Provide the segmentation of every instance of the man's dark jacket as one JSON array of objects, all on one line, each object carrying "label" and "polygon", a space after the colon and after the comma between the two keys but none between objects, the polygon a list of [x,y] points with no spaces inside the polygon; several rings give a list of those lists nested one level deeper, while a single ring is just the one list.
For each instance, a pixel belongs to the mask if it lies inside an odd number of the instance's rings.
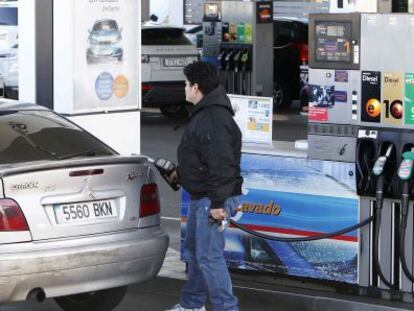
[{"label": "man's dark jacket", "polygon": [[211,208],[223,208],[225,200],[230,197],[241,194],[241,187],[243,180],[240,174],[241,142],[241,133],[233,118],[234,114],[230,101],[223,88],[220,86],[203,97],[201,101],[195,105],[178,148],[178,174],[183,188],[190,193],[192,199],[211,198]]}]

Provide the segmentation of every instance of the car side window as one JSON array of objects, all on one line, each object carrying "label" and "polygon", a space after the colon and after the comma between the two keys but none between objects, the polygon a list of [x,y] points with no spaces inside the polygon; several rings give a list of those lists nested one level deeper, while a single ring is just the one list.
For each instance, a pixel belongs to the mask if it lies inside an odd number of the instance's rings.
[{"label": "car side window", "polygon": [[295,31],[294,27],[293,27],[287,23],[275,23],[274,26],[274,45],[279,47],[285,45],[296,42],[295,41]]},{"label": "car side window", "polygon": [[62,159],[71,155],[82,154],[89,155],[113,155],[115,152],[90,134],[65,119],[50,111],[10,111],[6,112],[0,112],[0,164],[8,164],[33,161],[46,160],[57,160]]}]

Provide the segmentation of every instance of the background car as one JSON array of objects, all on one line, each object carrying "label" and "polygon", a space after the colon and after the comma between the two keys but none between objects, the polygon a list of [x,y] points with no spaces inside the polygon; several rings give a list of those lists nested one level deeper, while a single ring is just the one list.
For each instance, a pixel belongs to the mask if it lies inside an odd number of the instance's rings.
[{"label": "background car", "polygon": [[91,30],[89,30],[89,37],[88,35],[89,46],[87,50],[87,62],[89,63],[101,61],[109,58],[119,60],[117,61],[122,61],[123,55],[123,50],[120,44],[121,38],[122,28],[119,28],[117,22],[111,19],[105,19],[101,20],[96,20]]},{"label": "background car", "polygon": [[[304,85],[301,85],[301,68],[306,67],[308,63],[308,24],[298,20],[278,19],[274,21],[274,90],[273,94],[274,100],[274,108],[278,109],[285,106],[290,106],[292,100],[301,99],[301,90]],[[302,96],[303,105],[308,100]],[[302,78],[307,78],[306,74],[302,72]]]},{"label": "background car", "polygon": [[189,29],[185,32],[185,36],[189,39],[192,44],[198,48],[196,49],[202,49],[203,45],[203,26],[201,25],[197,25]]},{"label": "background car", "polygon": [[142,101],[144,107],[155,107],[160,108],[161,112],[168,117],[173,118],[181,118],[186,117],[188,113],[185,98],[185,77],[182,70],[185,66],[198,60],[199,56],[197,49],[191,43],[184,34],[185,28],[163,25],[147,24],[142,26],[142,51],[141,55],[142,87]]},{"label": "background car", "polygon": [[66,311],[108,311],[114,309],[122,299],[129,284],[150,279],[156,275],[161,268],[168,245],[169,238],[160,227],[160,209],[158,191],[153,171],[144,157],[120,156],[115,151],[84,130],[48,109],[33,105],[1,102],[0,107],[0,280],[0,303],[24,300],[31,297],[40,300],[52,297]]}]

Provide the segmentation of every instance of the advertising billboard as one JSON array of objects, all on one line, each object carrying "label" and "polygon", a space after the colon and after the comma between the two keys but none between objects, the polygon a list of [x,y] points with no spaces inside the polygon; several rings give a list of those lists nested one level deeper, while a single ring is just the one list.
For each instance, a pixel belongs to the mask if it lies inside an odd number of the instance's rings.
[{"label": "advertising billboard", "polygon": [[126,110],[139,108],[138,97],[138,76],[137,72],[138,60],[138,2],[133,0],[113,1],[74,1],[73,61],[74,70],[73,107],[73,112],[77,113]]},{"label": "advertising billboard", "polygon": [[4,97],[14,99],[18,99],[19,81],[18,37],[18,9],[16,3],[0,3],[0,97]]},{"label": "advertising billboard", "polygon": [[[358,223],[358,198],[355,192],[355,178],[349,174],[354,168],[354,164],[348,163],[262,155],[258,154],[243,154],[241,166],[244,179],[242,200],[234,220],[251,230],[274,236],[289,237],[308,237],[336,231]],[[357,230],[328,239],[309,242],[280,242],[257,238],[231,226],[227,229],[225,255],[229,268],[274,273],[297,277],[310,278],[355,284],[358,279],[358,250],[359,246]],[[187,193],[183,191],[182,204],[182,242],[185,238],[187,216],[190,198]],[[183,250],[181,259],[186,260]]]}]

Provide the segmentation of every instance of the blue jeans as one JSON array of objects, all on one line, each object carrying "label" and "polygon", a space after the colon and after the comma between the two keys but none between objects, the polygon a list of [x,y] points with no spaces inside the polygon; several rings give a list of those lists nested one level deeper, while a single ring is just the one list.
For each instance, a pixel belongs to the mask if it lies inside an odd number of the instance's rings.
[{"label": "blue jeans", "polygon": [[[184,244],[184,256],[188,261],[188,280],[184,285],[181,294],[180,305],[185,308],[200,308],[204,305],[208,295],[214,311],[238,311],[238,299],[233,295],[232,284],[224,256],[225,238],[225,231],[221,232],[218,229],[219,223],[210,224],[208,220],[211,202],[208,198],[203,198],[199,200],[192,200],[190,204],[186,232],[186,238]],[[237,207],[239,201],[239,197],[231,197],[226,200],[225,204],[225,208],[228,214]]]}]

